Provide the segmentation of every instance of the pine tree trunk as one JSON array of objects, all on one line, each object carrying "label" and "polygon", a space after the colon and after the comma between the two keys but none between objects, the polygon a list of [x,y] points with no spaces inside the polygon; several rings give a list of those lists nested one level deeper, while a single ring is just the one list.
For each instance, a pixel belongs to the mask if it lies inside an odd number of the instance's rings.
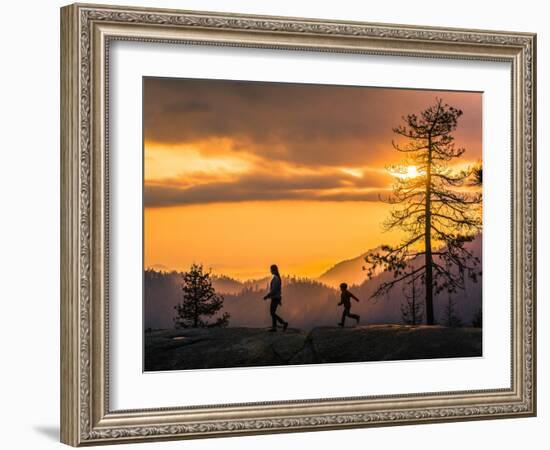
[{"label": "pine tree trunk", "polygon": [[426,284],[426,321],[427,325],[434,325],[433,304],[433,281],[432,266],[431,229],[431,175],[432,153],[432,144],[431,137],[428,138],[428,156],[426,180],[426,195],[425,228],[425,262]]}]

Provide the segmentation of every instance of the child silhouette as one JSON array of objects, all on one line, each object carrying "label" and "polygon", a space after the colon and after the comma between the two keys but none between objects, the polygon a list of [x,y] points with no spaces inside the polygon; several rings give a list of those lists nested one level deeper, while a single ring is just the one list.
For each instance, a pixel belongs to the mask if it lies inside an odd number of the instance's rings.
[{"label": "child silhouette", "polygon": [[351,307],[351,298],[352,298],[359,302],[358,298],[348,290],[348,286],[347,283],[340,283],[341,296],[341,300],[338,306],[342,305],[344,306],[344,310],[342,314],[341,322],[338,325],[341,327],[343,327],[345,323],[345,318],[348,317],[356,320],[357,325],[360,319],[360,316],[356,314],[352,314],[350,311]]}]

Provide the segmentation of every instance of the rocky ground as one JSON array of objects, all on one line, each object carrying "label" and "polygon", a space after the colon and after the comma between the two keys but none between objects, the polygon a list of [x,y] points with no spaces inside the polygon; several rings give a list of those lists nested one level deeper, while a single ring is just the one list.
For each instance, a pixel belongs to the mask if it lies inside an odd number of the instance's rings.
[{"label": "rocky ground", "polygon": [[482,331],[477,328],[449,328],[436,326],[370,325],[346,328],[318,327],[308,331],[293,329],[271,333],[261,328],[222,328],[165,330],[149,331],[145,333],[145,371],[261,366],[396,360],[482,356]]}]

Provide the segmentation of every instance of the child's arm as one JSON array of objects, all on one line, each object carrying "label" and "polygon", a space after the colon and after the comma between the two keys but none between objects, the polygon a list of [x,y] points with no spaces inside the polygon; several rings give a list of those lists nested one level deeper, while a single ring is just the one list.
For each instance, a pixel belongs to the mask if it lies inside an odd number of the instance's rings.
[{"label": "child's arm", "polygon": [[353,298],[358,302],[360,301],[355,295],[350,292],[351,297]]}]

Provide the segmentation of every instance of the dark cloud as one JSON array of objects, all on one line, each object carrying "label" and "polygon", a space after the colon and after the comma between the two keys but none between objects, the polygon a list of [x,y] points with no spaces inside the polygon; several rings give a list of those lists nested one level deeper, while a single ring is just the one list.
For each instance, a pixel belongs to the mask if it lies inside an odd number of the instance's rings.
[{"label": "dark cloud", "polygon": [[172,206],[229,202],[260,201],[291,200],[340,201],[379,201],[381,191],[320,193],[319,191],[313,191],[305,194],[299,191],[274,191],[266,190],[262,191],[231,188],[225,191],[220,191],[227,187],[219,185],[206,185],[188,189],[183,189],[161,186],[145,186],[145,207],[163,207]]},{"label": "dark cloud", "polygon": [[212,110],[211,106],[208,103],[197,100],[186,100],[182,101],[175,101],[167,104],[163,109],[163,113],[168,115],[173,114],[182,114],[203,113],[208,112]]},{"label": "dark cloud", "polygon": [[270,200],[307,200],[330,201],[342,200],[357,201],[365,201],[378,200],[378,191],[388,185],[388,175],[381,173],[373,173],[360,178],[344,173],[332,173],[313,175],[245,175],[234,181],[214,182],[189,186],[182,185],[175,180],[171,182],[163,181],[159,183],[153,182],[146,184],[144,194],[146,207],[155,207],[223,202],[228,202]]},{"label": "dark cloud", "polygon": [[308,84],[270,83],[212,80],[146,78],[144,84],[144,128],[146,141],[169,144],[194,142],[217,138],[230,138],[235,152],[253,152],[265,158],[287,161],[295,164],[352,166],[394,161],[401,156],[392,149],[391,140],[395,137],[391,128],[400,124],[403,115],[420,111],[432,103],[436,96],[464,111],[456,135],[458,144],[467,148],[467,156],[472,159],[481,158],[481,93],[474,93],[314,85]]},{"label": "dark cloud", "polygon": [[[402,116],[420,111],[428,106],[438,97],[464,111],[456,134],[457,145],[467,147],[466,159],[481,159],[481,93],[471,93],[279,83],[267,83],[236,81],[146,78],[144,82],[144,130],[146,142],[165,144],[193,144],[204,157],[223,155],[253,161],[252,168],[245,174],[236,175],[230,182],[212,173],[202,177],[196,173],[180,179],[147,180],[145,188],[145,206],[152,207],[188,204],[261,200],[378,200],[377,192],[390,185],[391,177],[382,171],[366,171],[364,177],[355,177],[341,171],[342,167],[352,168],[371,167],[382,169],[387,165],[398,161],[404,156],[392,148],[391,141],[396,137],[391,128],[400,124]],[[184,151],[175,146],[172,151]]]}]

